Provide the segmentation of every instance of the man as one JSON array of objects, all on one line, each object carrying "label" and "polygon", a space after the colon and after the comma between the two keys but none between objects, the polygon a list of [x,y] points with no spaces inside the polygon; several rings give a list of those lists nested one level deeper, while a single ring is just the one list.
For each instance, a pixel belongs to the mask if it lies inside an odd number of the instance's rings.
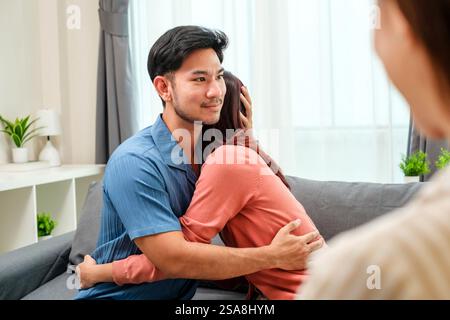
[{"label": "man", "polygon": [[[299,237],[289,233],[298,227],[298,222],[292,222],[281,229],[269,246],[258,248],[232,248],[188,242],[184,239],[178,218],[183,215],[190,203],[199,171],[198,165],[194,164],[194,153],[200,130],[194,130],[194,121],[212,125],[218,121],[226,89],[222,74],[223,49],[227,46],[228,39],[224,33],[194,26],[184,26],[169,30],[156,41],[149,53],[148,66],[149,75],[163,103],[164,111],[152,126],[143,130],[123,143],[113,154],[106,167],[104,179],[104,199],[101,228],[97,248],[92,255],[99,265],[142,252],[170,279],[156,282],[137,285],[118,286],[113,283],[102,283],[90,289],[80,291],[78,298],[151,299],[189,299],[194,295],[197,283],[194,279],[218,280],[232,278],[266,269],[277,268],[292,270],[305,268],[305,261],[310,252],[320,247],[321,241],[310,242],[317,236],[312,234]],[[189,164],[172,162],[171,153],[180,146]],[[175,140],[173,133],[181,129],[189,132],[192,138]]]}]

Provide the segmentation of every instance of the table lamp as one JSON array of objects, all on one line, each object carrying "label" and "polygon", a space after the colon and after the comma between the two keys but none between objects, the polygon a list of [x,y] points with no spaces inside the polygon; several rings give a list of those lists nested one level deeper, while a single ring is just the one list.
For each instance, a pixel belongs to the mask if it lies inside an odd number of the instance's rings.
[{"label": "table lamp", "polygon": [[60,156],[58,151],[51,142],[50,137],[53,136],[57,136],[61,134],[61,127],[60,123],[59,114],[53,110],[46,109],[42,110],[39,110],[36,115],[38,119],[36,122],[36,128],[42,127],[38,132],[40,136],[47,136],[47,142],[45,146],[42,150],[39,155],[39,161],[48,161],[51,166],[60,166],[61,164]]}]

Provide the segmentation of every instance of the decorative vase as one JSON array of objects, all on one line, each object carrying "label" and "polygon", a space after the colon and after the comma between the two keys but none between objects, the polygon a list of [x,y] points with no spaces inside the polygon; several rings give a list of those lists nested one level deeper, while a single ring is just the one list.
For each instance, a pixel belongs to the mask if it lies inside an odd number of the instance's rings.
[{"label": "decorative vase", "polygon": [[38,237],[38,241],[41,241],[49,239],[53,237],[52,235],[46,235],[48,236],[44,236]]},{"label": "decorative vase", "polygon": [[405,176],[404,178],[404,182],[407,183],[413,183],[420,182],[420,176]]},{"label": "decorative vase", "polygon": [[12,150],[13,162],[16,163],[24,163],[28,162],[28,152],[27,148],[13,148]]}]

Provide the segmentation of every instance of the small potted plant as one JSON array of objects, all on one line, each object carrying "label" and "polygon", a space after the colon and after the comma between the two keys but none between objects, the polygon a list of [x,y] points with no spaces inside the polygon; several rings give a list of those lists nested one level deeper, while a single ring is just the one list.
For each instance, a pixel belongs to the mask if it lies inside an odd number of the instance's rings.
[{"label": "small potted plant", "polygon": [[37,215],[37,226],[39,241],[48,239],[52,237],[51,233],[56,226],[56,221],[52,219],[50,213],[48,213],[42,212]]},{"label": "small potted plant", "polygon": [[42,128],[36,128],[31,131],[31,126],[38,120],[36,119],[30,122],[30,115],[25,118],[21,119],[16,118],[15,123],[3,118],[0,114],[0,123],[3,125],[4,129],[0,131],[3,132],[9,136],[15,146],[12,150],[12,157],[14,163],[24,163],[28,161],[28,156],[27,149],[23,147],[26,142],[38,135],[38,134],[35,132]]},{"label": "small potted plant", "polygon": [[427,174],[430,172],[429,166],[429,162],[427,160],[427,154],[421,151],[411,154],[409,157],[403,156],[402,161],[400,164],[400,167],[404,174],[405,178],[404,177],[405,183],[416,182],[420,182],[420,176]]},{"label": "small potted plant", "polygon": [[439,156],[437,161],[435,162],[436,168],[441,169],[445,168],[450,162],[450,151],[443,148],[441,148],[441,152]]}]

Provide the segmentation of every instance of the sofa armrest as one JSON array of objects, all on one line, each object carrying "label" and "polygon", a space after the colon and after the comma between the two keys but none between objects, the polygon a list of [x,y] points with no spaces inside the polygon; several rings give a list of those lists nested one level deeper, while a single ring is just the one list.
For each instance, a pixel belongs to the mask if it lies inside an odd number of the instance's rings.
[{"label": "sofa armrest", "polygon": [[70,232],[32,245],[9,252],[0,256],[0,300],[7,299],[19,299],[66,271],[69,260],[69,256],[74,232]]}]

